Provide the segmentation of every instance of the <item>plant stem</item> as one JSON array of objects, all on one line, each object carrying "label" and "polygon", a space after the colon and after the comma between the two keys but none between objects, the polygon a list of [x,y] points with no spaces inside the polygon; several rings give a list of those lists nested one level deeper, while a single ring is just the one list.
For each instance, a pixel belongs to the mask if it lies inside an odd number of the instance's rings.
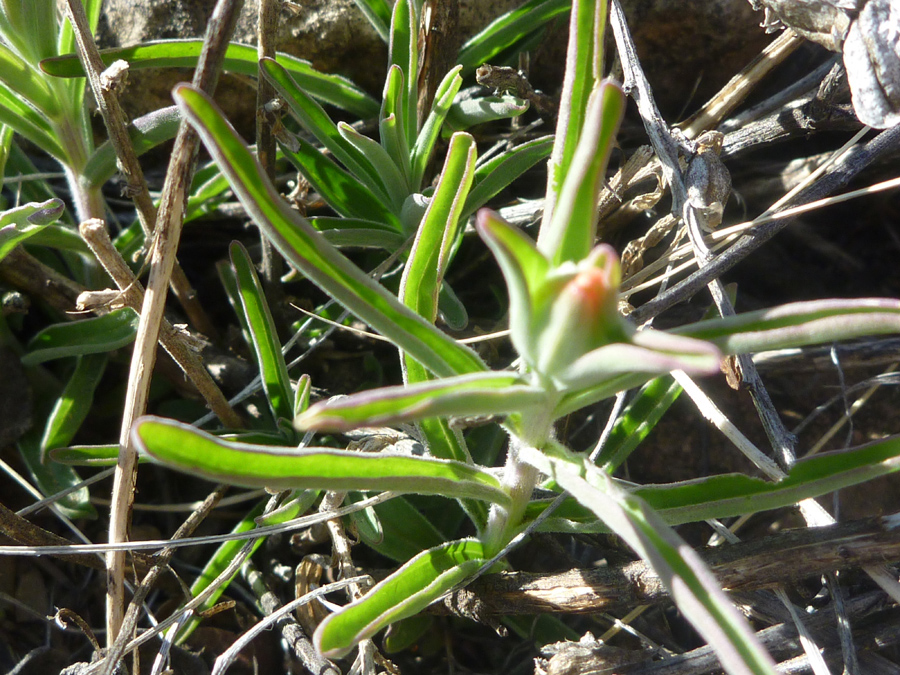
[{"label": "plant stem", "polygon": [[510,495],[511,503],[508,508],[493,504],[490,511],[484,535],[485,550],[488,557],[496,555],[515,535],[531,497],[539,475],[537,469],[521,461],[520,456],[520,449],[526,447],[540,448],[552,435],[552,420],[549,415],[557,401],[551,396],[539,410],[530,410],[523,413],[521,428],[511,433],[502,479],[502,483]]}]

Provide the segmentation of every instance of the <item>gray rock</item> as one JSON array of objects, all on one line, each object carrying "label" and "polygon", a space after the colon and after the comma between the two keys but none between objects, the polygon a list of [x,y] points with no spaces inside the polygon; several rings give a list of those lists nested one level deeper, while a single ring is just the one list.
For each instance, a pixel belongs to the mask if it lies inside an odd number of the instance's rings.
[{"label": "gray rock", "polygon": [[[706,0],[697,3],[680,0],[623,0],[643,63],[663,111],[675,114],[703,102],[759,51],[767,39],[758,26],[758,20],[746,0]],[[303,0],[300,12],[282,8],[279,22],[278,49],[308,60],[321,71],[343,74],[374,95],[380,97],[386,62],[387,49],[352,0]],[[215,0],[106,0],[101,21],[100,46],[125,46],[152,39],[201,37]],[[169,92],[176,82],[190,78],[190,72],[137,71],[131,74],[129,92],[122,98],[128,112],[135,116],[171,103]],[[548,37],[536,48],[532,62],[532,80],[549,94],[556,94],[561,81],[567,29],[564,16],[549,28]],[[460,33],[471,36],[499,14],[521,4],[521,0],[460,0]],[[232,117],[238,117],[238,127],[252,125],[254,100],[249,82],[223,77],[219,98]],[[236,41],[255,45],[257,0],[247,0],[236,30]]]}]

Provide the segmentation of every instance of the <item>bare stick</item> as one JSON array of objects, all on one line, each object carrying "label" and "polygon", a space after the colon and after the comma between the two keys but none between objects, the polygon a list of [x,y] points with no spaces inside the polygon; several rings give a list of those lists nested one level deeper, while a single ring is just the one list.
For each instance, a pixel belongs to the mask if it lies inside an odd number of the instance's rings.
[{"label": "bare stick", "polygon": [[702,108],[679,126],[688,138],[695,138],[705,130],[713,128],[742,102],[759,81],[804,43],[804,40],[788,29],[765,47],[761,53],[739,73],[732,78],[716,95],[704,104]]},{"label": "bare stick", "polygon": [[[162,196],[157,222],[156,236],[151,253],[151,270],[130,368],[128,387],[119,442],[120,448],[112,495],[109,541],[113,543],[126,541],[137,468],[137,455],[129,434],[133,423],[145,411],[168,284],[171,276],[183,224],[185,197],[195,165],[199,139],[187,122],[182,122],[175,143]],[[192,83],[209,94],[215,89],[222,61],[243,0],[218,0],[210,20],[199,63]],[[125,553],[113,552],[107,556],[107,645],[113,644],[123,621]]]},{"label": "bare stick", "polygon": [[[706,286],[710,280],[721,276],[771,239],[792,221],[793,217],[765,223],[747,232],[731,248],[719,255],[706,265],[656,298],[635,309],[631,316],[635,322],[642,323],[675,305],[688,299]],[[853,149],[827,174],[784,206],[784,211],[789,206],[806,203],[826,196],[847,185],[850,180],[882,156],[895,151],[900,140],[900,125],[883,131],[873,139]]]},{"label": "bare stick", "polygon": [[[835,570],[869,566],[900,558],[900,531],[897,527],[899,517],[895,514],[817,528],[801,528],[734,545],[703,549],[700,553],[722,586],[732,591],[760,590],[797,582]],[[667,592],[650,566],[642,560],[621,566],[570,570],[562,573],[544,574],[517,572],[486,575],[456,593],[471,594],[485,615],[556,613],[592,614],[631,608],[638,604],[660,603],[669,600]],[[433,611],[447,611],[440,605],[435,605]]]},{"label": "bare stick", "polygon": [[[167,319],[163,318],[160,329],[159,342],[181,368],[212,410],[225,426],[235,428],[243,428],[243,422],[203,365],[201,358],[188,342],[185,334],[175,329]],[[112,243],[102,221],[93,219],[81,224],[79,229],[83,238],[120,290],[125,304],[140,313],[144,298],[143,288]]]},{"label": "bare stick", "polygon": [[[127,72],[127,64],[119,62],[106,69],[90,30],[89,23],[81,0],[66,0],[66,14],[73,28],[80,61],[84,69],[117,157],[119,167],[127,182],[126,194],[134,201],[144,235],[149,238],[156,222],[157,213],[141,168],[127,131],[126,118],[116,92]],[[176,261],[171,281],[172,289],[194,326],[202,333],[213,338],[217,332],[200,304],[183,271]]]},{"label": "bare stick", "polygon": [[[176,549],[172,547],[166,547],[155,556],[154,564],[136,589],[123,621],[123,627],[114,645],[108,650],[101,675],[110,675],[115,672],[128,644],[128,637],[135,629],[141,608],[148,594],[154,587],[159,576],[166,570]],[[219,485],[185,521],[172,536],[173,540],[187,538],[218,504],[227,490],[227,486]]]},{"label": "bare stick", "polygon": [[[648,83],[640,66],[624,15],[618,0],[613,0],[610,9],[610,20],[625,75],[625,89],[630,92],[637,103],[645,128],[662,165],[663,173],[672,191],[673,213],[684,218],[700,269],[712,262],[712,256],[703,239],[700,220],[702,216],[695,199],[689,197],[689,189],[697,182],[705,183],[699,192],[705,192],[713,183],[710,170],[693,171],[695,161],[705,159],[718,161],[717,156],[708,158],[709,153],[697,153],[689,165],[687,172],[683,174],[679,160],[679,152],[685,150],[693,155],[696,148],[682,146],[672,133],[656,106]],[[745,355],[738,355],[742,375],[771,444],[782,467],[788,469],[795,460],[794,446],[796,440],[783,424],[750,358]],[[733,316],[735,311],[717,276],[709,280],[708,286],[719,311],[723,316]],[[692,181],[692,186],[686,185],[686,180]],[[699,167],[706,167],[702,162]]]},{"label": "bare stick", "polygon": [[[294,617],[289,614],[285,614],[275,619],[284,639],[289,645],[295,655],[309,672],[324,675],[334,675],[339,672],[332,664],[318,653],[311,641]],[[266,585],[262,573],[257,570],[250,560],[241,569],[242,576],[257,597],[259,606],[266,617],[272,617],[282,606],[282,602]],[[338,583],[349,584],[364,580],[360,578],[351,578]]]}]

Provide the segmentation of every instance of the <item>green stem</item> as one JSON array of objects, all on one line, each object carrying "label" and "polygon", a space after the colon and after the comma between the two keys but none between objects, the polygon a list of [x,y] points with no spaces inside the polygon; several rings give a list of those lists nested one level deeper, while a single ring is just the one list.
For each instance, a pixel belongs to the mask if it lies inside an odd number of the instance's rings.
[{"label": "green stem", "polygon": [[524,411],[521,418],[521,428],[510,434],[510,438],[502,481],[511,498],[511,504],[507,507],[492,505],[484,535],[484,544],[488,556],[494,556],[514,537],[519,528],[539,475],[536,469],[520,460],[520,447],[541,447],[552,435],[552,420],[548,413],[555,408],[556,401],[554,396],[548,396],[548,401],[539,409]]}]

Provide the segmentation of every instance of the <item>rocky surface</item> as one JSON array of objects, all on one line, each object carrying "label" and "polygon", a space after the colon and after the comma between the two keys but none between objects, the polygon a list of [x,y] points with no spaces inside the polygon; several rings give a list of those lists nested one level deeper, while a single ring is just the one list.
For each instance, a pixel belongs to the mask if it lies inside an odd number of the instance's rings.
[{"label": "rocky surface", "polygon": [[[623,0],[638,49],[663,111],[673,115],[703,102],[759,51],[769,38],[758,26],[762,16],[754,12],[746,0],[709,0],[687,3],[682,0]],[[279,49],[311,61],[320,70],[346,75],[374,95],[380,96],[386,60],[386,47],[352,0],[305,0],[299,10],[281,8],[278,40]],[[100,34],[101,46],[124,46],[152,39],[201,37],[215,0],[105,0]],[[130,89],[124,102],[133,116],[170,103],[169,92],[173,84],[190,76],[188,72],[143,72],[132,73]],[[561,79],[567,23],[562,16],[548,28],[548,36],[534,52],[532,76],[537,85],[554,95]],[[520,4],[522,0],[460,0],[460,31],[464,37],[474,34],[494,17]],[[225,77],[221,94],[230,113],[248,122],[252,121],[253,97],[248,95],[248,83]],[[257,1],[247,0],[237,28],[236,41],[255,44]]]}]

